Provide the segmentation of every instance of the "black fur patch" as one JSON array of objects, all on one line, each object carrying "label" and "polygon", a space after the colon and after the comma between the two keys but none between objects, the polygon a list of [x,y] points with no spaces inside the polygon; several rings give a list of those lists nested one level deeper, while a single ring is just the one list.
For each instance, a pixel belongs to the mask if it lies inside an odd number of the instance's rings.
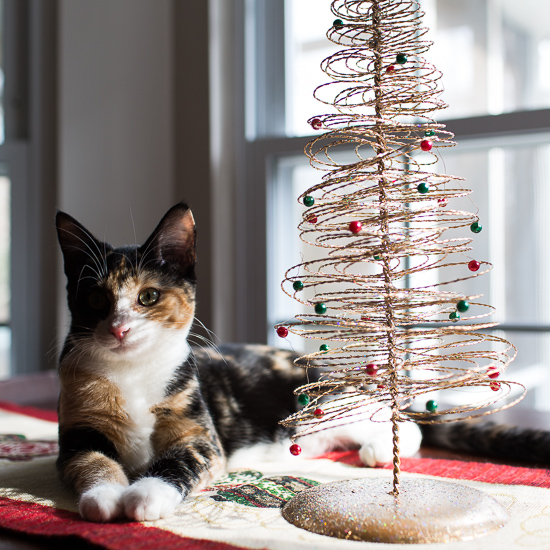
[{"label": "black fur patch", "polygon": [[93,428],[87,426],[85,427],[72,428],[64,431],[60,431],[59,438],[59,456],[57,462],[58,468],[62,469],[71,458],[81,452],[97,451],[114,460],[118,460],[118,454],[113,443],[101,432]]}]

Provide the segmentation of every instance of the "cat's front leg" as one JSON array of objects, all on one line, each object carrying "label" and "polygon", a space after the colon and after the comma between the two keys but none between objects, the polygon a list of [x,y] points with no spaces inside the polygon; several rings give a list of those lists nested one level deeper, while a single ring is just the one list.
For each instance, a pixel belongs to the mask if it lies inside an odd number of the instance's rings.
[{"label": "cat's front leg", "polygon": [[126,489],[122,497],[121,502],[124,514],[127,518],[139,521],[149,521],[156,520],[171,515],[184,498],[183,492],[174,485],[160,478],[154,477],[143,477]]},{"label": "cat's front leg", "polygon": [[79,496],[79,510],[82,517],[90,521],[101,522],[107,522],[115,520],[123,515],[122,495],[128,486],[129,482],[123,467],[118,460],[118,454],[114,445],[108,437],[98,430],[85,426],[67,427],[60,423],[59,444],[59,456],[56,464],[62,480],[75,490]]},{"label": "cat's front leg", "polygon": [[93,486],[82,494],[79,501],[79,511],[82,517],[90,521],[99,522],[109,522],[114,520],[123,516],[123,512],[122,495],[128,486],[115,483],[104,482]]},{"label": "cat's front leg", "polygon": [[225,461],[220,447],[214,442],[197,440],[193,442],[186,442],[169,449],[149,467],[145,474],[126,489],[122,497],[124,514],[127,518],[139,521],[151,521],[170,515],[178,505],[189,493],[206,485],[223,468]]},{"label": "cat's front leg", "polygon": [[70,458],[58,463],[62,477],[80,495],[78,505],[81,516],[89,521],[102,522],[107,522],[115,520],[123,515],[123,506],[122,497],[129,484],[128,480],[121,465],[114,460],[97,451],[84,451],[76,454]]}]

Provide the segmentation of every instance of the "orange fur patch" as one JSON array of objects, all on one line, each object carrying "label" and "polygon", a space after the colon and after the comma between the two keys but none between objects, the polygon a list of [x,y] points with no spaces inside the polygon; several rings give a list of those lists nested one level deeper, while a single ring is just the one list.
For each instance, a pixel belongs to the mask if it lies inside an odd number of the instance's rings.
[{"label": "orange fur patch", "polygon": [[59,404],[59,414],[60,430],[66,430],[73,427],[90,426],[106,435],[112,442],[119,452],[127,445],[126,429],[132,423],[124,408],[124,401],[117,387],[105,378],[86,373],[60,370],[61,389]]},{"label": "orange fur patch", "polygon": [[181,289],[177,288],[164,289],[160,289],[161,294],[158,302],[151,306],[141,310],[151,319],[171,328],[181,328],[191,324],[194,316],[195,305],[194,301],[190,300],[188,294]]},{"label": "orange fur patch", "polygon": [[92,451],[91,452],[79,453],[72,458],[65,466],[63,473],[64,480],[80,494],[91,488],[99,483],[114,483],[127,486],[129,482],[120,464],[113,460],[98,452]]}]

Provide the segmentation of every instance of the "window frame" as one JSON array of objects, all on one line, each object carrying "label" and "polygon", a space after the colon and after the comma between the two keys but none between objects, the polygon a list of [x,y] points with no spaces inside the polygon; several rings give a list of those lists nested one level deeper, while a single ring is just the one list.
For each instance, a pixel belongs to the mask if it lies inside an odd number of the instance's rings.
[{"label": "window frame", "polygon": [[[273,243],[273,236],[268,236],[270,187],[275,183],[277,161],[286,156],[299,156],[314,135],[295,137],[285,137],[276,122],[269,120],[269,116],[280,116],[282,103],[284,110],[284,95],[265,118],[253,118],[255,124],[247,123],[246,158],[248,168],[245,185],[246,200],[240,211],[247,224],[240,241],[244,246],[247,259],[240,271],[241,293],[244,314],[240,315],[241,332],[248,341],[266,342],[269,331],[267,310],[268,298],[267,277],[270,259],[264,254],[269,238]],[[260,93],[272,83],[284,82],[284,54],[276,45],[281,43],[274,36],[284,37],[284,4],[279,0],[247,0],[248,16],[255,19],[247,24],[248,32],[244,40],[256,53],[252,61],[248,59],[247,74],[247,103],[256,109],[269,111],[269,99]],[[456,119],[440,120],[455,136],[456,141],[465,148],[490,140],[496,147],[500,141],[508,141],[511,136],[529,136],[550,132],[550,108],[534,110],[525,110],[493,115],[485,115]],[[496,330],[531,332],[550,332],[550,326],[536,325],[501,324]],[[272,62],[272,55],[282,56],[278,61]],[[272,10],[279,9],[279,15],[275,17]],[[261,5],[261,9],[253,10],[254,5]],[[269,29],[269,33],[262,33],[260,29]],[[253,99],[248,97],[252,93],[256,94]],[[256,83],[251,85],[250,78]]]},{"label": "window frame", "polygon": [[57,112],[56,108],[57,56],[57,0],[38,2],[30,0],[4,0],[5,11],[3,20],[5,89],[4,94],[5,120],[5,140],[0,145],[0,163],[5,164],[10,178],[11,214],[10,265],[10,282],[11,376],[45,370],[53,366],[54,359],[57,298],[57,263],[54,222],[56,199],[57,153]]}]

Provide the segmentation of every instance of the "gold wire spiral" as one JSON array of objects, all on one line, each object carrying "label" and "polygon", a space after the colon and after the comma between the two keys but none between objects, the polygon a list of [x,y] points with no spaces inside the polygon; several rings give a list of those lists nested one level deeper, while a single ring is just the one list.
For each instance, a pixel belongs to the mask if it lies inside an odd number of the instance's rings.
[{"label": "gold wire spiral", "polygon": [[[433,423],[482,416],[513,405],[525,395],[522,385],[518,397],[498,408],[494,405],[509,394],[516,383],[493,380],[516,356],[516,348],[503,338],[482,331],[496,324],[477,321],[490,315],[493,309],[458,291],[456,283],[487,273],[492,264],[480,261],[475,272],[469,269],[472,236],[455,235],[479,221],[476,214],[447,207],[447,202],[471,194],[458,183],[461,178],[429,171],[438,159],[435,150],[455,145],[453,135],[431,117],[434,111],[447,107],[439,97],[441,73],[422,57],[432,43],[422,39],[428,29],[421,27],[422,11],[414,0],[333,0],[331,10],[337,18],[327,37],[344,48],[320,64],[331,81],[316,88],[315,96],[335,111],[308,120],[314,128],[326,130],[305,147],[312,166],[325,172],[321,182],[301,194],[299,201],[312,197],[315,203],[304,211],[299,228],[302,241],[327,251],[322,259],[305,261],[287,271],[282,290],[304,305],[306,311],[285,327],[292,333],[311,339],[335,342],[334,348],[305,355],[296,363],[306,368],[321,367],[321,379],[296,389],[296,394],[307,394],[310,403],[282,423],[297,428],[296,438],[336,425],[366,418],[392,421],[394,438],[394,495],[399,493],[399,468],[398,421]],[[476,403],[439,410],[416,410],[409,405],[431,391],[466,387],[484,389]],[[458,302],[467,302],[475,313],[463,317],[460,323],[453,322]],[[342,151],[355,154],[353,161],[342,163]],[[304,287],[296,292],[292,285],[299,280]],[[438,283],[428,281],[433,274],[440,274]],[[321,406],[323,416],[313,414]],[[382,413],[390,407],[391,417]],[[444,274],[453,272],[450,281]]]}]

